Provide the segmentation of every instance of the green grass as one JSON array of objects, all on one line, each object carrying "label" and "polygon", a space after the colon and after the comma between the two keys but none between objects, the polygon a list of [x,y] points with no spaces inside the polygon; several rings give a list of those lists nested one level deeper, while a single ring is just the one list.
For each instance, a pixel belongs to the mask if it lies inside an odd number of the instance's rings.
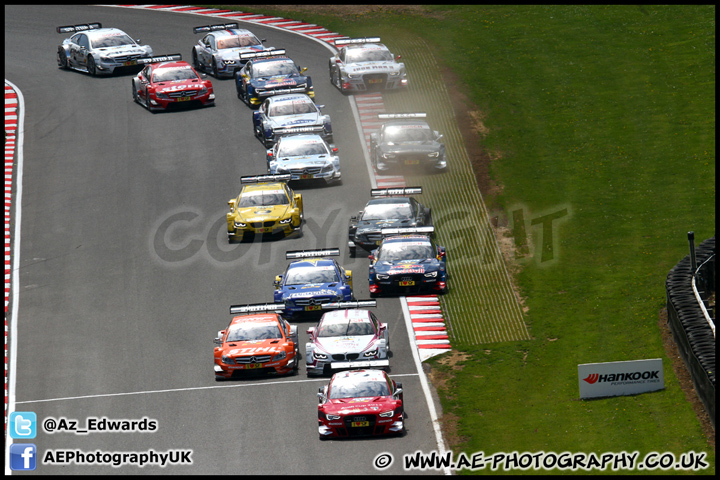
[{"label": "green grass", "polygon": [[[455,452],[612,452],[707,452],[710,468],[699,473],[715,474],[715,453],[706,443],[699,424],[676,379],[661,344],[657,313],[666,305],[664,282],[669,271],[688,251],[686,233],[694,229],[698,243],[715,233],[715,6],[531,6],[428,6],[424,15],[393,13],[339,17],[302,15],[303,19],[352,37],[378,35],[393,49],[393,38],[422,37],[444,69],[451,69],[463,83],[463,91],[483,114],[488,132],[481,145],[493,158],[492,178],[503,187],[501,195],[486,199],[494,211],[502,211],[510,220],[514,210],[523,209],[532,256],[517,259],[522,268],[516,280],[529,312],[524,316],[534,340],[476,345],[454,345],[470,355],[454,370],[439,357],[429,361],[435,371],[449,376],[445,387],[438,388],[444,413],[457,417]],[[663,357],[666,390],[656,393],[589,401],[578,400],[577,364]],[[555,242],[552,261],[541,262],[541,228],[529,220],[568,207],[570,215],[554,229]],[[292,18],[298,14],[264,11]]]}]

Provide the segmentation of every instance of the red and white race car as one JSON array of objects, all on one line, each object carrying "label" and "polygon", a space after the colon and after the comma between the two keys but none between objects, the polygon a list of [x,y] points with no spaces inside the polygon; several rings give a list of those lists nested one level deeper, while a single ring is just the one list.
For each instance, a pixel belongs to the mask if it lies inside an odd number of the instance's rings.
[{"label": "red and white race car", "polygon": [[132,78],[132,90],[133,100],[153,112],[183,105],[212,106],[215,101],[215,97],[211,81],[202,76],[189,64],[181,59],[181,54],[139,59],[138,63],[148,63],[138,75]]},{"label": "red and white race car", "polygon": [[383,370],[354,370],[336,373],[327,386],[319,388],[318,421],[319,439],[353,437],[392,434],[403,434],[405,430],[403,396],[402,384],[394,381]]}]

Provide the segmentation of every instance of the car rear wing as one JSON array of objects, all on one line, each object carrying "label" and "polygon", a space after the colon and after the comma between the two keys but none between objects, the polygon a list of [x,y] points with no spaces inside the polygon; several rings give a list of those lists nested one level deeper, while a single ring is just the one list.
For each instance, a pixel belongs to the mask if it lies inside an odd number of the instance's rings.
[{"label": "car rear wing", "polygon": [[335,40],[334,44],[337,46],[351,44],[373,43],[377,43],[381,41],[380,37],[366,37],[362,38],[343,39]]},{"label": "car rear wing", "polygon": [[314,257],[339,256],[340,252],[339,248],[325,248],[327,249],[311,250],[306,250],[286,251],[286,259],[292,259]]},{"label": "car rear wing", "polygon": [[422,194],[422,186],[415,186],[417,187],[395,188],[371,189],[371,197],[403,196],[408,195],[417,195]]},{"label": "car rear wing", "polygon": [[218,24],[193,27],[193,33],[201,33],[220,30],[233,29],[238,29],[239,27],[238,23],[234,23]]},{"label": "car rear wing", "polygon": [[362,300],[342,302],[337,302],[322,304],[321,306],[323,310],[341,309],[360,308],[377,307],[377,301],[373,299],[369,300]]},{"label": "car rear wing", "polygon": [[173,61],[181,61],[183,56],[179,53],[173,54],[160,56],[150,57],[142,57],[135,60],[139,64],[149,64],[162,62]]},{"label": "car rear wing", "polygon": [[252,183],[277,182],[290,181],[293,175],[290,174],[266,174],[268,175],[242,176],[240,177],[241,184]]},{"label": "car rear wing", "polygon": [[285,49],[269,49],[262,51],[258,52],[254,52],[242,53],[239,56],[241,60],[247,60],[255,58],[264,58],[276,56],[280,56],[285,55]]},{"label": "car rear wing", "polygon": [[82,24],[66,26],[60,26],[56,28],[57,33],[71,33],[79,31],[84,31],[89,30],[98,29],[102,28],[102,25],[99,21],[94,23]]},{"label": "car rear wing", "polygon": [[434,234],[434,226],[422,226],[420,227],[415,227],[393,228],[385,228],[381,229],[381,235],[385,236],[392,235],[417,234]]},{"label": "car rear wing", "polygon": [[392,119],[415,118],[426,118],[428,114],[424,113],[398,113],[394,114],[382,113],[377,115],[378,119]]},{"label": "car rear wing", "polygon": [[237,305],[232,305],[229,310],[231,315],[232,314],[259,313],[268,312],[283,312],[285,309],[285,303],[261,303],[259,304]]}]

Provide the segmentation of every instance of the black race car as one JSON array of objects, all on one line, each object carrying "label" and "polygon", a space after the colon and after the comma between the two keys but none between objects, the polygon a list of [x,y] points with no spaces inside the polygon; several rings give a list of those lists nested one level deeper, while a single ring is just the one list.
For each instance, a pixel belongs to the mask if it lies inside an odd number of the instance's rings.
[{"label": "black race car", "polygon": [[444,171],[447,167],[445,145],[440,140],[444,137],[436,131],[433,131],[425,120],[426,113],[409,113],[405,114],[379,114],[378,118],[387,121],[381,125],[380,130],[370,135],[370,156],[376,171],[386,171],[393,167],[407,166],[411,168],[425,168],[434,171]]},{"label": "black race car", "polygon": [[425,206],[409,195],[422,194],[422,187],[408,187],[404,188],[374,189],[370,191],[372,199],[366,205],[363,211],[359,212],[357,216],[351,216],[349,224],[349,242],[348,242],[350,257],[355,257],[357,247],[370,251],[378,246],[384,237],[380,230],[387,228],[400,228],[432,226],[431,209]]}]

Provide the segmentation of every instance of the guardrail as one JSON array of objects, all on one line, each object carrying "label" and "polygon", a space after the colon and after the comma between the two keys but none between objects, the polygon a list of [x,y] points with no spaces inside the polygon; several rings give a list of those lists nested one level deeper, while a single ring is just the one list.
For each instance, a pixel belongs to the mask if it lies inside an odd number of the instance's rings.
[{"label": "guardrail", "polygon": [[715,357],[714,308],[708,301],[715,291],[715,237],[706,240],[695,249],[693,241],[695,236],[690,232],[688,236],[690,241],[690,254],[684,258],[669,272],[666,282],[668,322],[680,354],[690,372],[697,394],[705,406],[714,428],[715,424]]}]

